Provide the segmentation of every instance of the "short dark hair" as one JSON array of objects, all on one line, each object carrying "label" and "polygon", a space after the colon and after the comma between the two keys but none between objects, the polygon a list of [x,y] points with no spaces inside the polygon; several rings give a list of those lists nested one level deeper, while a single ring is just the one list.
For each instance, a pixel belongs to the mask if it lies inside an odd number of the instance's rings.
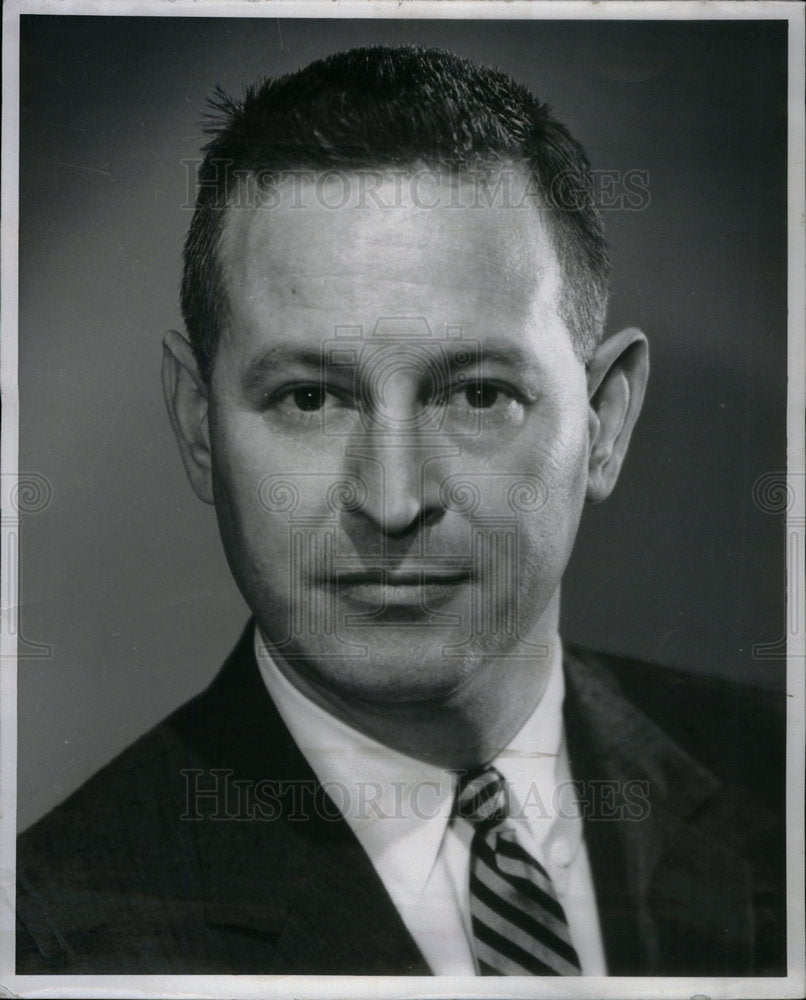
[{"label": "short dark hair", "polygon": [[210,136],[199,172],[196,207],[184,246],[184,271],[181,296],[183,314],[202,378],[210,380],[219,334],[227,316],[227,294],[219,250],[229,200],[238,181],[253,173],[261,186],[283,171],[429,168],[464,170],[479,166],[487,170],[509,163],[523,169],[548,212],[549,227],[563,273],[560,308],[579,357],[586,362],[602,337],[608,295],[609,257],[602,223],[596,204],[590,165],[582,147],[552,115],[549,108],[507,75],[444,51],[411,46],[358,48],[329,56],[291,74],[247,87],[242,101],[233,100],[217,88],[206,130]]}]

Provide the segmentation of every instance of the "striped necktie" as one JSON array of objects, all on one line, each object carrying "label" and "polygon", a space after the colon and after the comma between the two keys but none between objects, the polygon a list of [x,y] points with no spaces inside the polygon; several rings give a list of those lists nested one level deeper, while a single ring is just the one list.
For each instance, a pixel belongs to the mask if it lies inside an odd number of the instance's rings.
[{"label": "striped necktie", "polygon": [[475,950],[481,975],[581,975],[581,969],[578,956],[571,942],[567,920],[545,869],[518,844],[508,819],[506,788],[503,776],[494,768],[488,767],[460,777],[455,802],[455,814],[468,820],[475,829],[471,846],[470,881],[470,908]]}]

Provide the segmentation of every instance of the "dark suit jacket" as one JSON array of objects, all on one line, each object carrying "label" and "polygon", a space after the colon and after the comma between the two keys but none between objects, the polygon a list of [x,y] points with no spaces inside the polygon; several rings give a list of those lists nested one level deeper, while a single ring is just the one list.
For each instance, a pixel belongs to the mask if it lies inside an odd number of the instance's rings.
[{"label": "dark suit jacket", "polygon": [[[425,975],[430,972],[366,856],[297,749],[266,691],[253,656],[251,625],[211,686],[138,741],[19,839],[17,973],[195,974],[199,973]],[[565,714],[572,769],[579,788],[609,972],[614,975],[784,975],[783,777],[784,729],[779,700],[754,690],[628,661],[568,649],[564,660],[567,688]]]}]

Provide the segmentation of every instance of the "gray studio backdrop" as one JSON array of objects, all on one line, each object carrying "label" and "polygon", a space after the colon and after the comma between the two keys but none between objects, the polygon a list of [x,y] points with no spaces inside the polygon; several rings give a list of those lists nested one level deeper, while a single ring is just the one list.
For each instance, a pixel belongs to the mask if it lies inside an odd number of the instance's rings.
[{"label": "gray studio backdrop", "polygon": [[[53,495],[43,510],[22,517],[22,656],[19,673],[19,826],[24,827],[210,678],[236,639],[248,613],[226,569],[212,510],[196,501],[185,479],[164,410],[159,381],[162,331],[179,323],[180,246],[190,218],[193,172],[206,93],[216,82],[234,94],[259,76],[287,72],[323,54],[358,44],[413,43],[441,46],[508,71],[548,101],[584,144],[598,171],[615,266],[609,330],[636,323],[652,338],[653,375],[645,409],[618,491],[605,505],[588,511],[564,589],[564,633],[587,645],[770,686],[780,682],[783,661],[769,647],[785,633],[783,520],[753,493],[758,478],[785,468],[786,318],[786,25],[767,22],[619,23],[127,18],[32,16],[23,18],[21,83],[20,364],[20,469],[46,478]],[[629,197],[623,179],[631,171],[643,172],[645,193]]]}]

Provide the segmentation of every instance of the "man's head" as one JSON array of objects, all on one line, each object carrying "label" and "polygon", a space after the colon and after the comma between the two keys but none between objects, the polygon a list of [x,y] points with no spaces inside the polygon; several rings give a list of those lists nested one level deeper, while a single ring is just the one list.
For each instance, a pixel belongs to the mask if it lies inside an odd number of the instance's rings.
[{"label": "man's head", "polygon": [[[271,84],[248,99],[212,148],[255,167],[239,174],[227,192],[227,209],[212,210],[203,187],[188,244],[184,301],[192,343],[175,333],[166,338],[165,389],[186,468],[197,495],[214,505],[232,573],[288,675],[331,710],[402,748],[465,764],[506,742],[541,694],[546,645],[556,630],[559,589],[585,499],[602,500],[615,482],[640,405],[646,373],[645,341],[637,331],[625,331],[599,344],[605,297],[605,250],[581,150],[535,101],[506,79],[441,53],[366,49],[334,58],[278,83],[283,116],[261,115],[261,100],[274,107]],[[461,718],[468,752],[436,743],[436,732],[455,742],[457,731],[434,725],[425,739],[412,721],[440,717]],[[573,168],[582,191],[560,204],[549,204],[548,193],[567,183]],[[409,741],[388,735],[395,717],[419,735]],[[474,106],[474,123],[461,116],[462,101]],[[477,137],[480,129],[499,143],[494,151]]]}]

